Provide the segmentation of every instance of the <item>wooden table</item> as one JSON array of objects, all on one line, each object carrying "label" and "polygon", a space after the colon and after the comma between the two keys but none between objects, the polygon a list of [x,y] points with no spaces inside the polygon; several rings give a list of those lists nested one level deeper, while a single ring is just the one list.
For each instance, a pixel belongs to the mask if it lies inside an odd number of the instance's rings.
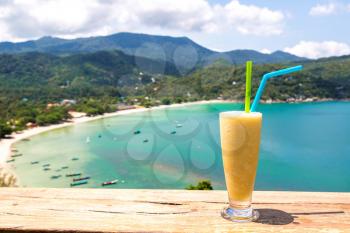
[{"label": "wooden table", "polygon": [[259,210],[261,217],[258,222],[239,224],[222,219],[219,213],[222,207],[226,206],[227,196],[226,191],[196,191],[174,190],[138,190],[104,189],[47,189],[19,188],[0,188],[0,232],[122,232],[257,232],[350,232],[350,193],[322,193],[300,192],[254,192],[254,207]]}]

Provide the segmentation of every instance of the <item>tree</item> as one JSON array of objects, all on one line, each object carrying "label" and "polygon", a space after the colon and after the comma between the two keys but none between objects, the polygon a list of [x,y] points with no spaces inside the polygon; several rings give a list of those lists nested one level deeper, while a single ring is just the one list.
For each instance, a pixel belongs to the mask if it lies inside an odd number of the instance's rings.
[{"label": "tree", "polygon": [[200,180],[196,186],[192,185],[187,186],[186,189],[189,190],[213,190],[213,188],[210,181],[208,180],[202,180],[201,182]]},{"label": "tree", "polygon": [[11,127],[6,124],[7,123],[1,122],[0,123],[0,138],[4,138],[6,135],[10,135],[12,132],[12,131]]},{"label": "tree", "polygon": [[42,111],[38,116],[37,114],[36,120],[35,120],[38,125],[47,125],[60,123],[60,122],[69,118],[69,115],[67,111],[68,110],[63,107],[54,107],[47,110]]},{"label": "tree", "polygon": [[163,98],[161,101],[163,105],[170,105],[171,104],[171,100],[168,98]]}]

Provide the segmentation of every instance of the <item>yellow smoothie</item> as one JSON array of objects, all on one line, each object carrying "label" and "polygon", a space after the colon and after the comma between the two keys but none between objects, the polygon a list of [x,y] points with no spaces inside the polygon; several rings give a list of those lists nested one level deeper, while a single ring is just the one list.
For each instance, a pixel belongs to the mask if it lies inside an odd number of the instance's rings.
[{"label": "yellow smoothie", "polygon": [[250,206],[253,192],[257,167],[259,150],[262,119],[262,114],[257,112],[252,112],[248,113],[241,111],[232,111],[230,112],[224,112],[220,113],[220,130],[222,153],[224,169],[226,184],[229,196],[230,205],[236,208],[245,208]]}]

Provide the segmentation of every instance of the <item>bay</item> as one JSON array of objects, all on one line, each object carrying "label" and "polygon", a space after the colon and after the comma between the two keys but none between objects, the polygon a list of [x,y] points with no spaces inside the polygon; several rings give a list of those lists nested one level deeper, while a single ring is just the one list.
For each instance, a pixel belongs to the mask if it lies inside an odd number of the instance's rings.
[{"label": "bay", "polygon": [[[91,178],[87,184],[79,187],[101,188],[101,182],[118,179],[118,184],[103,188],[168,188],[183,189],[189,184],[194,184],[203,179],[210,179],[215,189],[225,189],[224,177],[219,140],[218,117],[220,111],[243,110],[242,104],[222,103],[211,103],[161,109],[101,119],[54,130],[31,137],[29,141],[20,141],[14,145],[24,156],[16,158],[14,171],[19,178],[22,186],[29,187],[69,187],[73,177],[65,177],[70,173],[80,173]],[[350,191],[350,102],[325,102],[324,103],[272,104],[261,104],[257,110],[263,112],[263,125],[256,185],[256,190],[338,191]],[[59,176],[56,180],[50,177]]]}]

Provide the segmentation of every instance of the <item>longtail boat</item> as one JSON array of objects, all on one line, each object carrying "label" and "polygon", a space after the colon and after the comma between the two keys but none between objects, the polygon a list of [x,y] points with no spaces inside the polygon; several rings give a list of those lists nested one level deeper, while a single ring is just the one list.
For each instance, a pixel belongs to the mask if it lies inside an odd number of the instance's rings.
[{"label": "longtail boat", "polygon": [[142,132],[139,130],[135,130],[137,131],[134,131],[135,136],[136,134],[140,134]]},{"label": "longtail boat", "polygon": [[81,176],[82,173],[69,173],[71,174],[66,174],[66,177],[72,177],[77,176]]},{"label": "longtail boat", "polygon": [[79,181],[86,180],[90,179],[90,176],[87,176],[85,177],[73,178],[73,182]]},{"label": "longtail boat", "polygon": [[114,180],[105,182],[102,183],[102,186],[106,186],[116,184],[118,181],[118,179]]},{"label": "longtail boat", "polygon": [[84,181],[74,182],[69,185],[71,186],[75,186],[87,184],[89,182],[86,180],[82,180]]}]

